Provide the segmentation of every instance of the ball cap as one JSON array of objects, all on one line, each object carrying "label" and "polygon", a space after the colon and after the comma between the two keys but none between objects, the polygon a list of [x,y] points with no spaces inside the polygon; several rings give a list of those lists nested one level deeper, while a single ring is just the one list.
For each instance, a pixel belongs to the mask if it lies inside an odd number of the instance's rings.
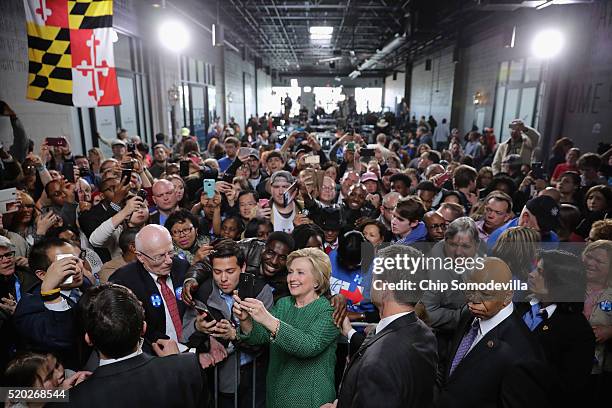
[{"label": "ball cap", "polygon": [[560,212],[559,207],[555,200],[548,196],[539,196],[527,201],[526,207],[529,212],[535,216],[542,232],[548,232],[558,227],[559,225]]}]

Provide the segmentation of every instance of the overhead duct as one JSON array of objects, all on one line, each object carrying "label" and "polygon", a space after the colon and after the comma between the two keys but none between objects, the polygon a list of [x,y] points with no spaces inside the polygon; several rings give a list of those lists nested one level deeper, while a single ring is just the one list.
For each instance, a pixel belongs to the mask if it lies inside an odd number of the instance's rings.
[{"label": "overhead duct", "polygon": [[400,35],[396,34],[395,38],[386,45],[381,49],[377,51],[374,55],[362,63],[356,70],[352,72],[349,76],[353,79],[360,75],[362,71],[368,70],[374,67],[389,54],[394,51],[402,45],[407,39],[406,34]]}]

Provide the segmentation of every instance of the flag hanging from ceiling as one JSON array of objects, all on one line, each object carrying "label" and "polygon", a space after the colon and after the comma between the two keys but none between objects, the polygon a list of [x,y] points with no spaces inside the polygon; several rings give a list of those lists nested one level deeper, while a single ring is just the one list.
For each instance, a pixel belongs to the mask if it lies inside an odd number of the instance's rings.
[{"label": "flag hanging from ceiling", "polygon": [[119,94],[113,55],[113,43],[116,39],[116,34],[112,27],[113,0],[24,0],[27,26],[29,67],[27,98],[52,103],[82,107],[117,105],[121,103]]}]

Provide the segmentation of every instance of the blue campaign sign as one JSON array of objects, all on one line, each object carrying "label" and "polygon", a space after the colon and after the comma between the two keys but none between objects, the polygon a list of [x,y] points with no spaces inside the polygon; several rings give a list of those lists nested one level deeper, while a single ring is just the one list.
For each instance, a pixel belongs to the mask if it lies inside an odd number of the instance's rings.
[{"label": "blue campaign sign", "polygon": [[612,311],[612,301],[608,300],[604,300],[599,303],[599,306],[601,310],[607,312]]}]

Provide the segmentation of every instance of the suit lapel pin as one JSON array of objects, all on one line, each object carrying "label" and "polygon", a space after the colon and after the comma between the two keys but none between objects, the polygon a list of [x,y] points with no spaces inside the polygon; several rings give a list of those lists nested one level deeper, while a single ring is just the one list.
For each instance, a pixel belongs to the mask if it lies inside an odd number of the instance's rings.
[{"label": "suit lapel pin", "polygon": [[542,329],[544,331],[548,330],[550,328],[546,325],[544,325]]},{"label": "suit lapel pin", "polygon": [[493,340],[489,340],[487,343],[487,347],[492,348],[493,348],[495,344]]}]

